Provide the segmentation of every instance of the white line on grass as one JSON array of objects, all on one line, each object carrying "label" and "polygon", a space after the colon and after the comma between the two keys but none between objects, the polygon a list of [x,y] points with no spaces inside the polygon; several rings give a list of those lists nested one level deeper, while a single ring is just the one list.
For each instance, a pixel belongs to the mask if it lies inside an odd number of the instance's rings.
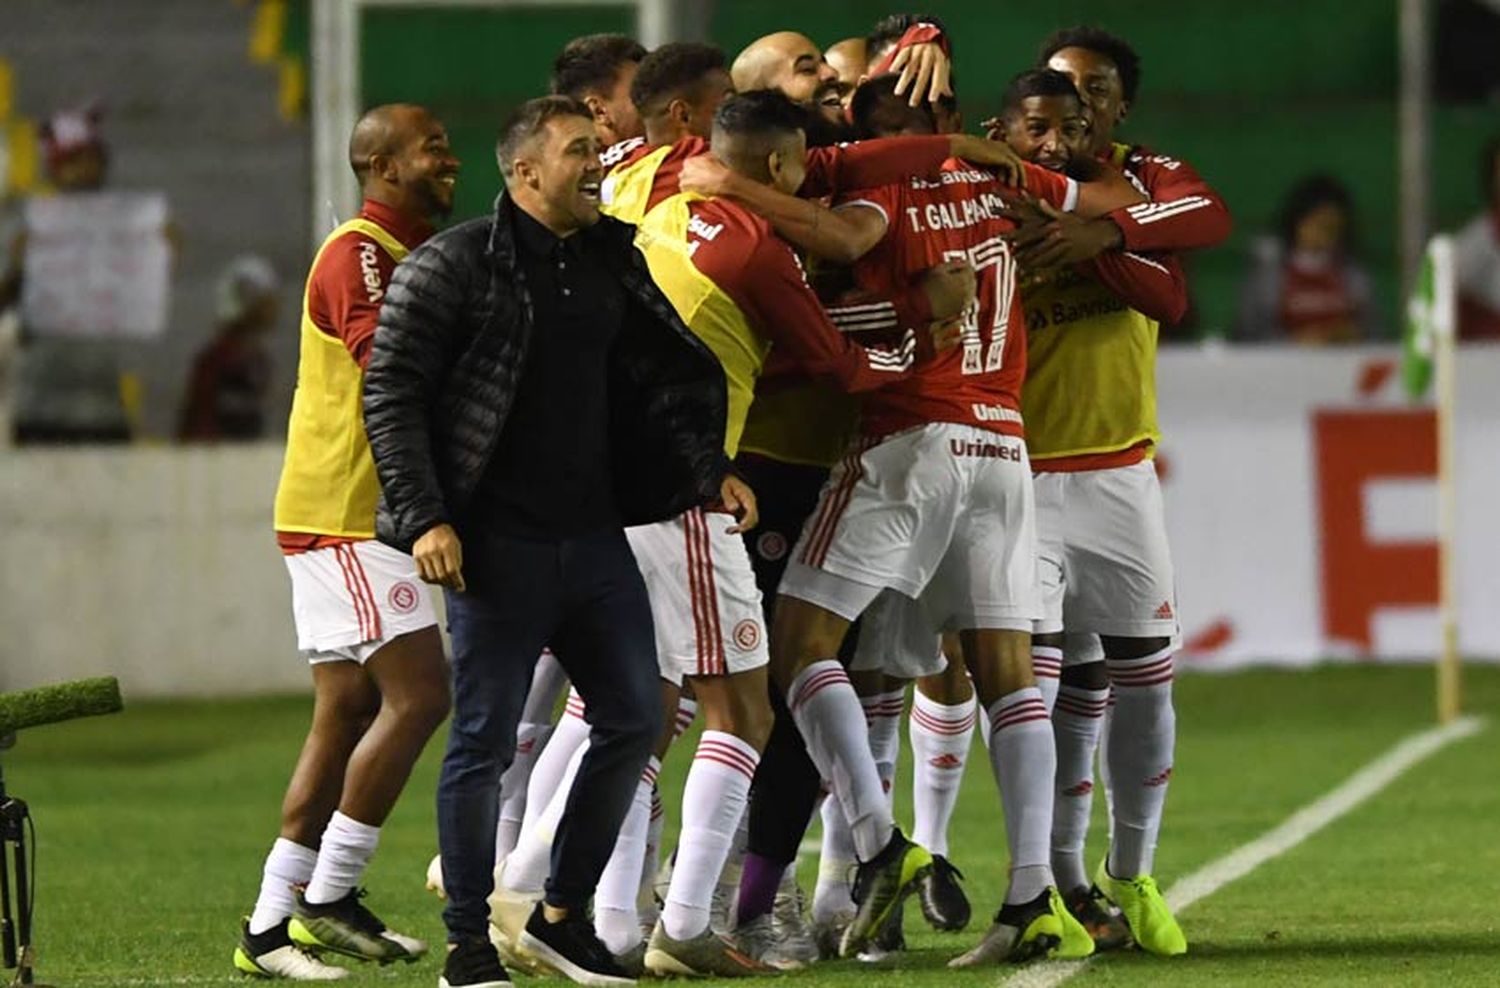
[{"label": "white line on grass", "polygon": [[[1294,847],[1381,791],[1407,770],[1453,742],[1472,736],[1485,726],[1482,718],[1467,717],[1409,736],[1352,775],[1341,785],[1287,818],[1275,828],[1178,880],[1165,893],[1165,899],[1176,913],[1183,910]],[[1004,988],[1054,988],[1082,971],[1092,959],[1073,961],[1047,961],[1026,968],[1001,982]]]}]

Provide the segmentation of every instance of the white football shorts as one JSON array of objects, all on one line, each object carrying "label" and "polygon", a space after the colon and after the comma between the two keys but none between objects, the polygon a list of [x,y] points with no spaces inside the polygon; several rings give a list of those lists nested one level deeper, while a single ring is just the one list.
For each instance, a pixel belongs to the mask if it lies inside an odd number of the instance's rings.
[{"label": "white football shorts", "polygon": [[1145,461],[1128,466],[1091,471],[1037,473],[1035,480],[1043,616],[1034,627],[1037,634],[1061,632],[1129,637],[1179,637],[1173,573],[1160,488],[1153,462]]},{"label": "white football shorts", "polygon": [[881,592],[861,616],[860,630],[854,656],[849,666],[851,671],[876,671],[895,678],[915,679],[940,673],[947,667],[947,659],[942,649],[942,638],[921,600],[914,600],[892,589]]},{"label": "white football shorts", "polygon": [[694,509],[667,521],[625,530],[650,596],[661,677],[679,686],[684,677],[721,676],[752,670],[768,664],[769,654],[760,593],[742,535],[727,533],[735,521],[731,514]]},{"label": "white football shorts", "polygon": [[891,435],[878,442],[858,441],[831,474],[795,548],[779,592],[811,602],[852,621],[886,588],[921,602],[936,631],[988,629],[1029,631],[1041,612],[1037,579],[1034,495],[1024,440],[965,425],[938,422]]},{"label": "white football shorts", "polygon": [[293,611],[300,652],[311,663],[342,661],[366,662],[379,648],[397,636],[436,625],[436,617],[427,585],[422,584],[412,557],[373,539],[311,550],[283,557],[291,578]]}]

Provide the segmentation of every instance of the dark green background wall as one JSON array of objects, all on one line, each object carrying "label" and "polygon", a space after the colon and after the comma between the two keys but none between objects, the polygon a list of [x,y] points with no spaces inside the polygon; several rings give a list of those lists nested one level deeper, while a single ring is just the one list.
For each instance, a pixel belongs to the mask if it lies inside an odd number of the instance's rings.
[{"label": "dark green background wall", "polygon": [[[1350,184],[1359,210],[1362,255],[1380,286],[1388,330],[1396,324],[1397,146],[1396,142],[1397,36],[1395,0],[1192,0],[1056,0],[1044,5],[994,0],[925,0],[920,8],[944,18],[954,31],[962,100],[971,126],[994,110],[1008,77],[1029,65],[1042,38],[1060,25],[1094,22],[1129,38],[1142,53],[1143,87],[1124,134],[1193,163],[1223,193],[1237,217],[1236,233],[1226,246],[1194,255],[1190,271],[1202,330],[1215,333],[1229,324],[1249,238],[1269,224],[1284,190],[1300,176],[1318,170],[1333,172]],[[365,14],[363,72],[366,102],[409,99],[431,103],[449,124],[466,163],[458,210],[468,216],[487,208],[499,186],[490,151],[495,125],[512,104],[544,90],[550,60],[569,37],[596,31],[631,29],[631,15],[619,6],[554,9],[411,11],[380,9]],[[796,28],[823,45],[863,31],[892,6],[882,0],[717,0],[707,18],[709,37],[733,53],[760,33]],[[1437,107],[1433,119],[1433,216],[1441,226],[1455,225],[1478,207],[1474,160],[1487,137],[1500,129],[1500,116],[1493,107]]]}]

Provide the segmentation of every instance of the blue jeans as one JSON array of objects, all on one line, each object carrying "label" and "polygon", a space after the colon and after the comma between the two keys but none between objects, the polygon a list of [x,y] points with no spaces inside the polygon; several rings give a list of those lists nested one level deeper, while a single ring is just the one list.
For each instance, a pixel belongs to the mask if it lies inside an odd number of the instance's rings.
[{"label": "blue jeans", "polygon": [[546,541],[468,533],[465,545],[466,593],[446,593],[448,623],[452,641],[454,713],[437,789],[438,834],[447,899],[444,916],[450,942],[487,937],[500,777],[513,760],[518,724],[537,657],[549,645],[585,702],[591,738],[554,840],[547,903],[582,910],[594,892],[662,725],[654,635],[646,589],[623,532],[613,530],[574,538]]}]

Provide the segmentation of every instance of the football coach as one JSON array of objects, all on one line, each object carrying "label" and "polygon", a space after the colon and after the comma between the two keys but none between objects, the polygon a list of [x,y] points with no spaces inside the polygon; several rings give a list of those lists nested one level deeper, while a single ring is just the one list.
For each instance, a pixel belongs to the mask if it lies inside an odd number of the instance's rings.
[{"label": "football coach", "polygon": [[737,517],[724,523],[742,531],[755,524],[754,494],[731,470],[722,448],[727,392],[721,367],[653,283],[629,226],[599,214],[600,143],[587,105],[556,95],[524,103],[500,130],[496,156],[505,187],[492,214],[436,234],[398,266],[383,304],[364,385],[365,427],[383,491],[378,538],[413,554],[423,579],[444,586],[452,641],[454,712],[438,788],[438,832],[447,902],[444,913],[450,949],[441,983],[450,987],[509,984],[487,935],[499,780],[513,757],[517,723],[541,648],[550,645],[586,704],[591,739],[555,838],[546,896],[528,923],[521,944],[574,979],[596,984],[629,982],[595,934],[585,911],[660,730],[658,671],[647,593],[622,528],[670,518],[695,505],[714,505]]}]

